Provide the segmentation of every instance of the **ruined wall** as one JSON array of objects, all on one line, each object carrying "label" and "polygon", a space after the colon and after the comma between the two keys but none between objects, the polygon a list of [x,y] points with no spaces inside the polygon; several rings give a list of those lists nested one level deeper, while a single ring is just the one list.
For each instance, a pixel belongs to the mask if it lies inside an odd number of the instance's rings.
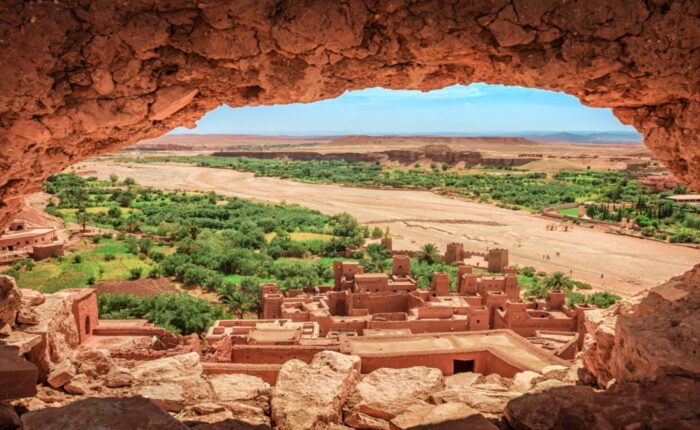
[{"label": "ruined wall", "polygon": [[428,90],[459,83],[484,82],[553,89],[575,95],[588,105],[611,107],[623,122],[635,125],[645,136],[647,145],[682,181],[700,187],[700,151],[696,142],[700,118],[700,98],[697,48],[700,43],[700,4],[696,1],[632,0],[621,2],[600,0],[578,1],[473,0],[411,1],[350,0],[342,2],[319,0],[245,0],[241,1],[143,0],[126,2],[66,0],[50,2],[7,0],[0,5],[0,57],[6,59],[0,66],[0,226],[6,225],[25,194],[37,191],[43,179],[84,158],[117,149],[144,138],[155,137],[179,125],[192,126],[195,120],[222,103],[237,106],[311,101],[339,96],[345,90],[379,86]]}]

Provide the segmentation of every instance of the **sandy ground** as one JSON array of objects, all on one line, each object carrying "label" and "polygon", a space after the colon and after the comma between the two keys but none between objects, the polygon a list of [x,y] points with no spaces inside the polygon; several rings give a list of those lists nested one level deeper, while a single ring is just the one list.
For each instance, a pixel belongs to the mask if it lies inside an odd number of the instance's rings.
[{"label": "sandy ground", "polygon": [[[330,214],[349,212],[361,222],[388,228],[395,236],[394,249],[416,249],[424,243],[434,243],[442,249],[450,242],[463,242],[466,249],[482,251],[494,247],[509,248],[511,262],[522,266],[531,265],[541,270],[571,272],[572,276],[590,283],[598,289],[610,290],[627,297],[681,273],[700,261],[700,250],[652,241],[614,235],[578,226],[572,231],[547,231],[546,226],[554,221],[539,216],[441,196],[425,191],[363,189],[331,185],[306,184],[273,178],[256,178],[253,174],[228,170],[169,164],[124,164],[107,161],[88,161],[78,167],[96,171],[99,177],[106,178],[113,172],[122,177],[131,176],[141,184],[160,188],[214,191],[224,195],[244,197],[262,201],[295,203]],[[543,254],[549,254],[550,260],[543,259]]]}]

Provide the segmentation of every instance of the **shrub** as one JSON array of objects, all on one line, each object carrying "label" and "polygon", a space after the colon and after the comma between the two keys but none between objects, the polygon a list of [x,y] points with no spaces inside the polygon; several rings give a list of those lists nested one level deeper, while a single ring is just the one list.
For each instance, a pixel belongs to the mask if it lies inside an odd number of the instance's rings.
[{"label": "shrub", "polygon": [[700,239],[692,233],[688,232],[682,232],[671,235],[670,242],[675,243],[697,243]]},{"label": "shrub", "polygon": [[92,242],[93,244],[97,244],[101,242],[102,238],[102,236],[96,235],[94,236],[92,236]]},{"label": "shrub", "polygon": [[130,276],[129,279],[132,280],[136,280],[141,278],[143,270],[141,267],[132,267],[129,271]]},{"label": "shrub", "polygon": [[94,285],[96,281],[95,277],[94,276],[90,276],[87,280],[87,285]]},{"label": "shrub", "polygon": [[82,263],[82,256],[78,254],[73,256],[73,263],[78,264]]},{"label": "shrub", "polygon": [[4,275],[12,277],[16,279],[17,281],[19,278],[19,273],[14,269],[10,268],[2,272],[0,272]]},{"label": "shrub", "polygon": [[607,292],[597,292],[592,294],[587,297],[587,303],[592,304],[600,308],[607,308],[621,299],[621,297],[613,293]]},{"label": "shrub", "polygon": [[155,279],[162,277],[163,272],[162,268],[158,265],[155,265],[149,270],[148,274],[148,278]]},{"label": "shrub", "polygon": [[519,269],[519,274],[520,274],[527,277],[534,277],[536,274],[536,270],[534,267],[530,266],[526,266]]},{"label": "shrub", "polygon": [[152,297],[146,297],[140,298],[133,295],[98,295],[99,314],[102,319],[145,319],[154,324],[178,334],[186,335],[193,333],[204,333],[217,319],[228,319],[232,317],[220,306],[212,305],[206,301],[194,297],[186,293],[170,293]]},{"label": "shrub", "polygon": [[116,256],[113,254],[104,254],[103,259],[107,262],[112,261],[116,259]]}]

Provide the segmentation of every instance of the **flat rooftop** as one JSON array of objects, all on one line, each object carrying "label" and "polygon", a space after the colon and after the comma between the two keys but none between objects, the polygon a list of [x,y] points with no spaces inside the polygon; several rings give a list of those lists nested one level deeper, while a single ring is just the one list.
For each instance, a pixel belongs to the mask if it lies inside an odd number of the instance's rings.
[{"label": "flat rooftop", "polygon": [[0,235],[0,239],[17,239],[30,238],[34,236],[49,233],[54,231],[54,228],[35,228],[33,229],[19,230],[6,233]]},{"label": "flat rooftop", "polygon": [[569,363],[542,350],[510,330],[490,330],[486,331],[416,335],[408,337],[392,337],[388,336],[376,337],[348,337],[341,340],[341,352],[366,357],[383,357],[476,352],[486,351],[509,363],[514,365],[521,369],[539,372],[544,368],[551,365],[568,365]]}]

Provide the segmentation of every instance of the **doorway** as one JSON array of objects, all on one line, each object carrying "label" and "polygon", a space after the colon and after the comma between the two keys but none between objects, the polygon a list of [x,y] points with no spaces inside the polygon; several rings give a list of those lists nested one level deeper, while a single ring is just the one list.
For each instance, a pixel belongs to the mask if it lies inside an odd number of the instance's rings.
[{"label": "doorway", "polygon": [[453,360],[453,374],[461,373],[474,372],[474,360]]}]

